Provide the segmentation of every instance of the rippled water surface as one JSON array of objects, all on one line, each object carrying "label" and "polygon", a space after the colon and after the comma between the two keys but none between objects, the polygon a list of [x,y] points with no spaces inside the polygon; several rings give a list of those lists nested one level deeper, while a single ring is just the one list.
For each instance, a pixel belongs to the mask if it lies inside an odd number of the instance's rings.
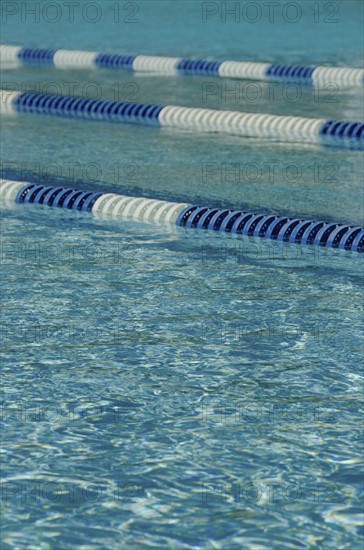
[{"label": "rippled water surface", "polygon": [[[108,549],[171,548],[273,550],[322,548],[354,550],[362,548],[362,348],[362,255],[161,226],[109,221],[89,215],[37,207],[4,205],[2,216],[2,529],[2,549]],[[363,224],[362,156],[360,152],[222,136],[22,115],[2,120],[1,173],[14,179],[55,182],[93,189],[357,224]],[[103,1],[101,19],[93,25],[76,16],[72,24],[63,16],[57,27],[43,19],[37,24],[9,16],[1,34],[4,43],[46,47],[273,61],[361,65],[362,3],[336,0],[338,23],[313,22],[315,2],[294,2],[302,7],[302,19],[290,25],[278,15],[272,24],[265,16],[256,24],[213,17],[202,23],[202,2],[138,2],[137,24],[114,23],[110,14],[114,3]],[[361,92],[337,90],[333,102],[306,87],[297,101],[287,100],[287,88],[276,85],[274,101],[268,88],[260,84],[261,97],[253,103],[239,81],[76,71],[60,71],[36,67],[2,72],[2,86],[67,92],[71,81],[80,95],[92,81],[88,94],[135,101],[355,120],[363,120]],[[206,97],[206,83],[214,83],[216,94]],[[238,96],[220,95],[237,84]]]}]

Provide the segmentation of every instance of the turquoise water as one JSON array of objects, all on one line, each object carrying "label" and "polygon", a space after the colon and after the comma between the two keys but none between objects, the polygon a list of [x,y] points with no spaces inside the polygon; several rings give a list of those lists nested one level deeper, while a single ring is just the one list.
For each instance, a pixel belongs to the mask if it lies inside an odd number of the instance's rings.
[{"label": "turquoise water", "polygon": [[[257,549],[362,548],[362,452],[362,255],[230,236],[129,222],[110,222],[87,215],[24,205],[2,210],[2,448],[2,549],[129,549],[150,548]],[[22,115],[2,120],[1,173],[14,179],[60,182],[77,187],[359,224],[363,223],[362,157],[360,152],[224,136]],[[332,16],[326,2],[293,2],[302,8],[302,17],[295,23],[284,22],[282,1],[272,23],[264,12],[259,22],[221,20],[219,13],[203,23],[201,2],[153,2],[119,3],[120,22],[114,22],[113,2],[101,2],[101,19],[94,24],[84,20],[75,6],[74,21],[70,23],[64,3],[57,27],[41,15],[38,23],[19,12],[2,23],[2,43],[44,47],[257,60],[361,66],[363,12],[360,1],[331,2],[338,13]],[[247,82],[181,77],[141,76],[100,71],[59,71],[39,67],[2,72],[2,87],[41,89],[52,84],[55,91],[94,94],[103,98],[238,110],[362,120],[362,92],[341,90],[316,96],[308,87],[295,102],[285,84],[274,88],[255,83],[258,100],[249,100]],[[216,83],[216,95],[206,97],[206,83]],[[125,16],[139,19],[134,23],[123,23]]]}]

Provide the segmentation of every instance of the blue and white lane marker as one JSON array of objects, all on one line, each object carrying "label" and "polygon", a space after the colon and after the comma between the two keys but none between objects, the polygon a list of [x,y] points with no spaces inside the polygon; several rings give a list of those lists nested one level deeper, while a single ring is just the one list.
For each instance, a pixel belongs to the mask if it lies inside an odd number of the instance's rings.
[{"label": "blue and white lane marker", "polygon": [[364,145],[364,123],[317,119],[289,116],[280,116],[257,113],[247,113],[232,111],[223,111],[207,109],[107,101],[80,97],[17,92],[0,90],[0,114],[10,115],[20,112],[97,120],[102,120],[123,123],[133,123],[164,127],[170,127],[199,132],[218,132],[242,136],[275,139],[283,141],[319,143],[357,148]]},{"label": "blue and white lane marker", "polygon": [[324,85],[332,82],[342,88],[347,87],[363,86],[364,80],[364,69],[344,67],[309,66],[246,62],[208,60],[202,59],[187,59],[179,57],[145,56],[141,55],[135,56],[83,51],[45,49],[39,48],[30,48],[18,46],[0,45],[0,62],[3,68],[8,68],[23,65],[52,65],[57,68],[65,69],[104,68],[174,75],[178,74],[211,76],[253,80],[288,80],[317,85]]},{"label": "blue and white lane marker", "polygon": [[6,180],[0,182],[0,197],[3,202],[9,201],[21,204],[38,204],[53,207],[76,210],[119,219],[131,219],[142,222],[171,223],[181,227],[206,229],[269,239],[292,243],[321,246],[359,252],[364,252],[364,229],[356,226],[298,219],[272,215],[248,213],[240,211],[177,203],[151,199],[130,197],[117,194],[88,191]]}]

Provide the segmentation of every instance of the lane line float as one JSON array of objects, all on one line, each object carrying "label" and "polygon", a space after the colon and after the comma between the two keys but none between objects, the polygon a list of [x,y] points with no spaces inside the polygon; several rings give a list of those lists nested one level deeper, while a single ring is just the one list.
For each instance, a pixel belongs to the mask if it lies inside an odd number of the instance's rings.
[{"label": "lane line float", "polygon": [[140,197],[123,196],[118,194],[89,191],[7,180],[0,182],[0,200],[19,204],[35,204],[85,212],[90,212],[95,215],[109,216],[115,219],[132,219],[136,221],[153,223],[171,223],[181,227],[205,229],[305,245],[315,245],[357,252],[364,252],[364,228],[356,226],[272,215],[251,213],[226,209],[177,203]]},{"label": "lane line float", "polygon": [[122,123],[132,123],[162,127],[170,127],[199,132],[216,132],[248,137],[255,137],[293,142],[306,142],[354,148],[362,148],[364,141],[364,123],[360,122],[341,121],[290,116],[281,116],[258,113],[249,113],[174,106],[167,106],[89,99],[82,97],[19,92],[0,90],[0,114],[9,115],[19,113],[41,114],[62,117],[101,120]]},{"label": "lane line float", "polygon": [[307,66],[250,62],[209,60],[203,59],[190,59],[179,57],[149,56],[141,55],[134,56],[74,50],[34,48],[18,46],[0,45],[0,62],[3,68],[15,67],[23,65],[50,65],[60,69],[79,69],[102,68],[173,75],[195,75],[223,77],[252,80],[287,80],[316,85],[335,84],[342,88],[364,86],[364,69],[345,67]]}]

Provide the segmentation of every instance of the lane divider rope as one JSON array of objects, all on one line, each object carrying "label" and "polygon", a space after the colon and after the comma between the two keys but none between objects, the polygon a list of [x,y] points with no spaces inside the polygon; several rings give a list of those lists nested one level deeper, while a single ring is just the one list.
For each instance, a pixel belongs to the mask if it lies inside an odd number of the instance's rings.
[{"label": "lane divider rope", "polygon": [[200,59],[189,59],[178,57],[148,56],[141,55],[135,56],[82,51],[33,48],[18,46],[0,45],[0,62],[3,68],[15,67],[22,65],[51,65],[60,69],[78,69],[103,68],[174,75],[174,74],[211,76],[253,80],[284,80],[295,81],[307,84],[322,85],[332,83],[344,88],[349,87],[363,86],[364,80],[364,69],[345,67],[307,66],[250,62],[223,61]]},{"label": "lane divider rope", "polygon": [[357,226],[298,219],[282,216],[250,213],[226,209],[177,203],[139,197],[138,198],[111,193],[105,193],[31,183],[3,180],[0,184],[0,200],[22,204],[36,204],[91,213],[95,215],[108,216],[119,219],[131,219],[142,222],[173,223],[180,227],[205,229],[306,245],[316,245],[364,253],[364,229]]},{"label": "lane divider rope", "polygon": [[362,147],[364,142],[364,123],[307,118],[292,116],[281,116],[258,113],[248,113],[233,111],[223,111],[207,109],[108,101],[71,96],[55,95],[0,90],[0,114],[10,115],[20,112],[50,115],[64,117],[80,118],[166,127],[170,127],[199,132],[220,132],[239,136],[256,137],[285,141],[318,143],[355,148]]}]

